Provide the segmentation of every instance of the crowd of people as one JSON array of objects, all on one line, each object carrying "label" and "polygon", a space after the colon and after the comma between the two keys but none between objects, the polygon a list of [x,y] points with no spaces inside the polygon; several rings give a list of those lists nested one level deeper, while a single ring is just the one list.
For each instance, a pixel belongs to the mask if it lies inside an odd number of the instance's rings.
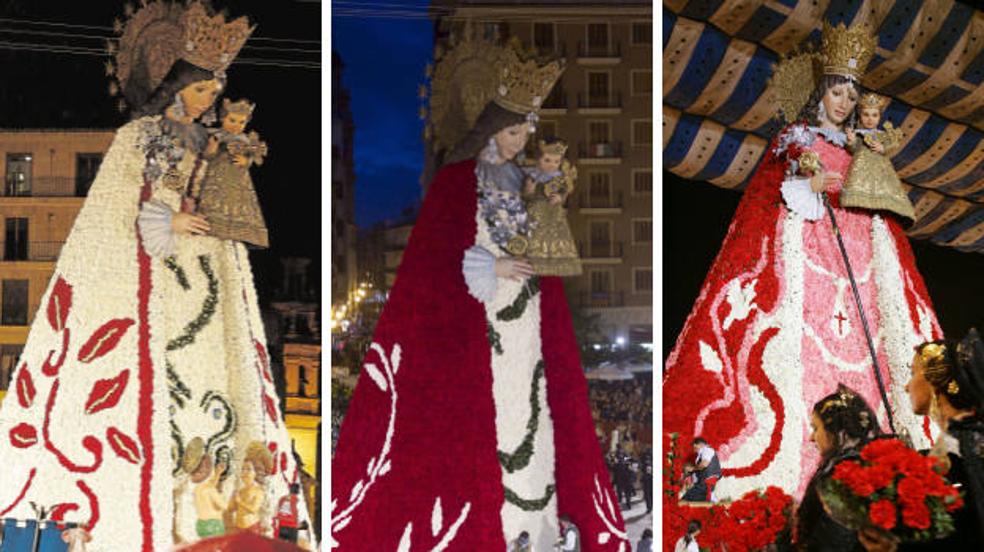
[{"label": "crowd of people", "polygon": [[651,425],[652,421],[652,401],[653,383],[651,372],[637,376],[630,380],[606,381],[589,381],[589,398],[595,420],[606,422],[630,422]]}]

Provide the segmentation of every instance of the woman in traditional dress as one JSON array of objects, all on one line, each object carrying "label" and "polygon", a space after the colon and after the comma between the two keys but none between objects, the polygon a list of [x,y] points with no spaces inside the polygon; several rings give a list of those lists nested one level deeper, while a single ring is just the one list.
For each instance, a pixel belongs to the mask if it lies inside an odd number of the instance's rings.
[{"label": "woman in traditional dress", "polygon": [[979,550],[984,542],[984,415],[984,343],[976,329],[971,329],[963,340],[932,341],[918,345],[912,363],[911,378],[906,386],[915,414],[928,416],[938,425],[942,433],[930,453],[941,460],[948,482],[961,485],[964,507],[953,513],[955,531],[945,538],[924,542],[911,542],[898,545],[890,535],[870,529],[859,534],[862,543],[870,552],[899,550],[907,552],[944,550],[954,552]]},{"label": "woman in traditional dress", "polygon": [[551,550],[557,536],[559,516],[566,514],[580,528],[584,550],[627,550],[629,545],[595,433],[570,315],[560,277],[530,278],[533,267],[516,255],[523,254],[525,213],[520,195],[525,175],[512,161],[526,143],[535,111],[562,71],[557,62],[540,67],[533,61],[521,62],[511,49],[494,100],[486,105],[470,133],[459,144],[432,183],[410,239],[347,412],[332,467],[331,545],[343,550],[505,550],[508,538],[526,531],[535,550]]},{"label": "woman in traditional dress", "polygon": [[810,479],[802,500],[796,511],[794,541],[794,549],[804,552],[859,552],[863,549],[855,532],[839,524],[826,512],[821,500],[819,491],[821,484],[830,477],[836,465],[843,460],[858,458],[864,445],[881,434],[875,415],[862,398],[847,387],[840,385],[835,392],[823,398],[813,406],[810,413],[811,439],[821,458],[820,464]]},{"label": "woman in traditional dress", "polygon": [[[179,473],[183,464],[227,465],[215,487],[226,497],[235,489],[235,481],[249,444],[258,440],[278,458],[267,484],[268,502],[274,503],[299,476],[289,453],[290,441],[277,405],[248,257],[241,243],[208,237],[207,220],[181,211],[182,197],[205,167],[201,155],[206,145],[205,130],[195,122],[210,109],[225,83],[224,73],[252,30],[245,18],[226,23],[223,16],[211,16],[203,6],[151,2],[132,15],[119,42],[115,73],[135,118],[117,132],[63,248],[13,377],[14,385],[0,409],[0,517],[34,519],[32,504],[46,508],[53,519],[80,523],[92,535],[91,549],[123,552],[168,550],[183,539],[195,540],[196,511],[188,504],[194,483]],[[195,462],[182,462],[190,445],[200,443]],[[273,512],[266,513],[262,523],[269,527]]]},{"label": "woman in traditional dress", "polygon": [[941,333],[907,239],[893,214],[838,207],[838,192],[852,158],[845,148],[845,128],[853,126],[861,74],[874,53],[875,42],[863,27],[824,26],[821,79],[813,86],[812,54],[803,54],[787,62],[805,64],[805,71],[777,71],[773,86],[778,92],[811,89],[788,113],[798,113],[797,120],[777,134],[749,184],[694,307],[666,363],[663,388],[664,431],[679,432],[684,442],[696,435],[704,436],[720,455],[724,474],[715,491],[721,498],[736,497],[751,489],[774,485],[800,497],[820,457],[808,443],[808,407],[843,383],[857,391],[879,414],[883,427],[889,429],[885,406],[874,372],[868,343],[834,228],[821,194],[829,199],[855,278],[897,430],[908,432],[917,443],[928,443],[921,419],[912,414],[903,386],[913,346]]}]

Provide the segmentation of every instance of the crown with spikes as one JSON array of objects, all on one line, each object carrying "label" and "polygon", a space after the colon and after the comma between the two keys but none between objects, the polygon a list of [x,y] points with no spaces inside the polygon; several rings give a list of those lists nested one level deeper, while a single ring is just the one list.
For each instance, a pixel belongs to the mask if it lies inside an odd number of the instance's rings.
[{"label": "crown with spikes", "polygon": [[856,24],[849,28],[842,22],[835,27],[825,21],[823,26],[822,45],[823,73],[841,75],[853,80],[858,81],[874,55],[877,43],[864,24]]},{"label": "crown with spikes", "polygon": [[245,98],[234,102],[230,101],[228,98],[224,98],[222,108],[223,115],[230,113],[243,114],[249,117],[251,117],[256,105]]},{"label": "crown with spikes", "polygon": [[870,92],[862,95],[859,100],[858,107],[862,109],[870,108],[874,108],[881,111],[886,107],[889,102],[889,98]]},{"label": "crown with spikes", "polygon": [[496,91],[492,101],[504,108],[515,113],[528,114],[538,112],[545,99],[564,70],[563,60],[555,60],[541,66],[533,58],[523,59],[516,44],[511,44],[506,49]]},{"label": "crown with spikes", "polygon": [[541,154],[547,153],[548,154],[557,154],[562,156],[566,154],[568,146],[564,141],[558,140],[549,144],[543,140],[538,141],[538,148]]},{"label": "crown with spikes", "polygon": [[115,77],[109,86],[110,95],[123,93],[118,106],[122,112],[129,104],[133,108],[142,105],[158,87],[179,58],[196,66],[213,72],[220,77],[238,53],[253,30],[244,16],[227,24],[223,15],[209,16],[205,7],[199,1],[187,6],[166,0],[141,0],[141,7],[137,11],[130,3],[125,6],[126,21],[114,20],[114,32],[120,35],[119,41],[107,40],[107,52],[116,59],[105,63],[106,76]]},{"label": "crown with spikes", "polygon": [[250,26],[246,17],[241,17],[226,24],[224,15],[209,16],[204,6],[196,1],[185,11],[182,18],[183,40],[181,56],[184,60],[194,65],[221,74],[230,65],[255,28]]}]

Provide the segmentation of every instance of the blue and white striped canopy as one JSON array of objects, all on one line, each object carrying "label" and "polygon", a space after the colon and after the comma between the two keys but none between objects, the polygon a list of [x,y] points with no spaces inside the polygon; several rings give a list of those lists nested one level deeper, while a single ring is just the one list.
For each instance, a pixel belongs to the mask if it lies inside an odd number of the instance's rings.
[{"label": "blue and white striped canopy", "polygon": [[818,44],[823,19],[849,24],[862,14],[877,32],[878,49],[861,84],[893,99],[884,117],[905,132],[905,141],[891,158],[916,209],[917,220],[908,235],[966,251],[984,252],[984,13],[952,0],[664,0],[663,17],[663,166],[677,175],[733,189],[742,189],[762,157],[768,141],[781,126],[768,86],[773,64],[784,54],[807,42]]}]

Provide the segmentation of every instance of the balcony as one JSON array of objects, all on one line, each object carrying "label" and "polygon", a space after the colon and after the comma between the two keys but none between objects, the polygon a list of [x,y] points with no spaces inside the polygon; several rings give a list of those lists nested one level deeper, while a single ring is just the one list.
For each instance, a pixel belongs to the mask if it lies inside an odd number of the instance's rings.
[{"label": "balcony", "polygon": [[64,242],[31,241],[26,244],[22,242],[0,242],[0,249],[3,253],[2,261],[7,262],[16,262],[20,261],[35,262],[56,261],[59,255]]},{"label": "balcony", "polygon": [[625,305],[624,298],[624,292],[620,291],[611,291],[609,292],[583,292],[579,294],[579,306],[583,308],[602,308],[621,307]]},{"label": "balcony", "polygon": [[579,93],[577,98],[578,102],[578,113],[586,115],[617,115],[621,114],[622,108],[622,96],[620,91],[614,91],[606,94],[600,93]]},{"label": "balcony", "polygon": [[578,153],[578,163],[585,165],[616,165],[621,163],[622,153],[622,143],[618,141],[611,142],[589,143],[579,142]]},{"label": "balcony", "polygon": [[582,214],[616,214],[620,213],[623,207],[623,193],[619,191],[612,195],[593,195],[587,192],[583,193],[579,196],[578,207]]},{"label": "balcony", "polygon": [[583,264],[621,264],[623,255],[623,242],[591,242],[587,244],[580,242],[578,244],[579,255]]},{"label": "balcony", "polygon": [[621,47],[620,42],[612,42],[609,44],[593,44],[582,41],[578,43],[578,63],[584,65],[607,65],[616,64],[621,61]]},{"label": "balcony", "polygon": [[22,183],[18,188],[11,178],[6,181],[2,191],[4,197],[83,197],[84,193],[80,194],[76,191],[82,189],[87,190],[90,183],[79,183],[75,178],[67,177],[32,177],[26,186]]}]

